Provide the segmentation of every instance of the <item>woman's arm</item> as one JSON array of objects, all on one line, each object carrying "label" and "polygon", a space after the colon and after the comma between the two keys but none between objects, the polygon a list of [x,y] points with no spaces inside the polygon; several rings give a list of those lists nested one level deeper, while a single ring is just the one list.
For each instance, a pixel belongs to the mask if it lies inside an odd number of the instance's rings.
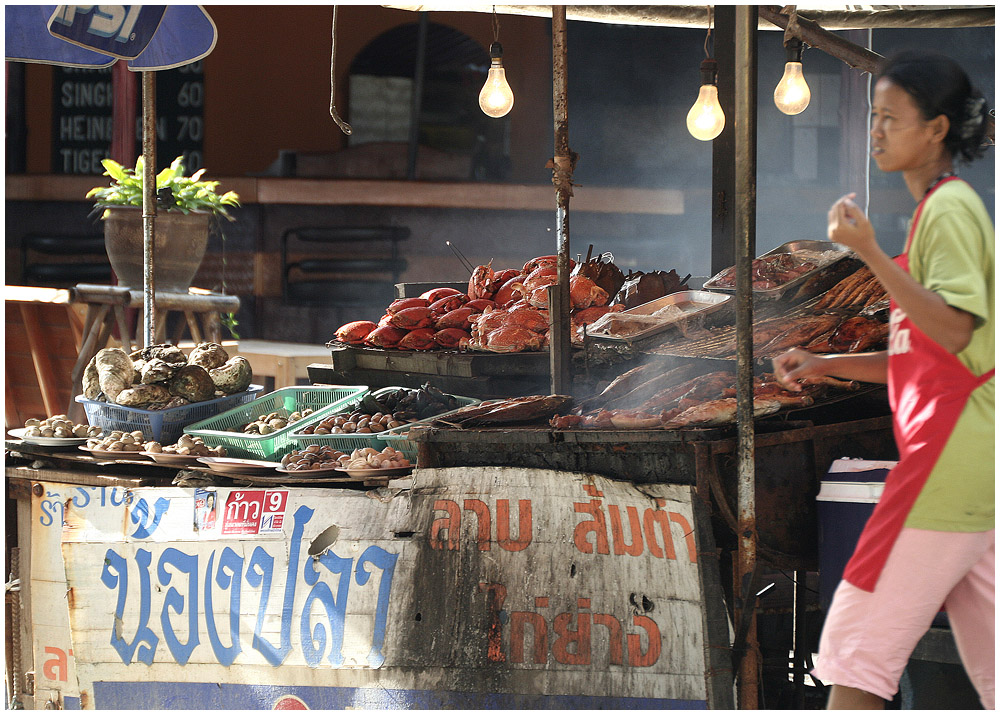
[{"label": "woman's arm", "polygon": [[883,351],[870,353],[817,355],[799,348],[795,348],[772,360],[776,379],[787,389],[801,392],[802,386],[797,380],[813,377],[827,376],[873,383],[885,383],[887,379],[887,353]]},{"label": "woman's arm", "polygon": [[849,194],[834,204],[828,215],[828,235],[831,240],[852,248],[872,271],[900,308],[921,331],[951,353],[956,354],[965,348],[971,340],[974,327],[974,317],[968,312],[949,306],[940,295],[924,287],[891,259],[877,244],[873,227],[859,207],[851,200],[855,194]]}]

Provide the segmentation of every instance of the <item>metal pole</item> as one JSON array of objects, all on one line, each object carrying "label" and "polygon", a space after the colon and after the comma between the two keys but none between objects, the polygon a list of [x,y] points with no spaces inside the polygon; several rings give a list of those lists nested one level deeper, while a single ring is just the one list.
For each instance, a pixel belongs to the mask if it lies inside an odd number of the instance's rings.
[{"label": "metal pole", "polygon": [[410,123],[408,141],[407,180],[416,180],[416,169],[419,140],[419,121],[422,108],[422,98],[425,81],[426,51],[428,27],[428,12],[420,12],[419,17],[417,45],[411,103]]},{"label": "metal pole", "polygon": [[155,342],[155,300],[154,255],[156,204],[156,129],[155,122],[156,110],[155,87],[155,74],[151,71],[143,71],[142,76],[142,101],[143,107],[142,136],[144,164],[143,179],[143,219],[144,317],[144,346],[152,346]]},{"label": "metal pole", "polygon": [[[753,371],[751,262],[755,253],[756,193],[756,139],[757,73],[756,54],[757,10],[755,6],[737,6],[735,28],[735,197],[736,330],[737,334],[737,415],[738,575],[737,583],[742,591],[748,588],[749,574],[753,573],[757,560],[757,540],[755,494],[753,400]],[[746,649],[739,671],[739,708],[755,710],[758,706],[758,682],[759,656],[753,607],[743,609],[741,619],[748,619]],[[753,594],[741,592],[739,601],[745,605],[751,602]]]},{"label": "metal pole", "polygon": [[570,341],[569,242],[569,201],[572,194],[572,176],[576,159],[569,147],[567,82],[566,6],[552,6],[553,81],[554,137],[554,157],[550,165],[552,169],[557,202],[557,290],[549,290],[551,393],[556,394],[567,394],[570,386],[571,345]]}]

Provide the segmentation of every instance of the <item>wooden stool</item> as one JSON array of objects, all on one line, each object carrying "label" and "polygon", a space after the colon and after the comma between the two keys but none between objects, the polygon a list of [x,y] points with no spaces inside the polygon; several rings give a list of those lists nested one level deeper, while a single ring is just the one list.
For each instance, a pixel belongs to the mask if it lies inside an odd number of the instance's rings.
[{"label": "wooden stool", "polygon": [[[134,338],[127,324],[125,310],[131,308],[143,309],[144,293],[119,286],[79,284],[70,290],[73,302],[86,305],[87,311],[82,334],[82,343],[72,373],[73,395],[82,394],[82,374],[93,356],[108,344],[113,328],[117,327],[124,351],[131,352],[134,346],[142,346],[143,319],[137,320]],[[171,343],[178,345],[186,329],[195,343],[207,341],[221,342],[221,313],[233,313],[239,309],[239,297],[192,288],[188,293],[155,292],[155,343],[167,342],[166,335],[167,320],[170,312],[183,312],[185,319],[172,336]],[[72,398],[66,414],[77,421],[83,421],[83,408]]]},{"label": "wooden stool", "polygon": [[330,349],[321,345],[260,340],[239,340],[235,347],[227,350],[231,355],[241,355],[249,360],[253,369],[255,382],[261,376],[274,377],[274,390],[284,387],[295,386],[299,378],[308,379],[307,366],[315,361],[333,364]]}]

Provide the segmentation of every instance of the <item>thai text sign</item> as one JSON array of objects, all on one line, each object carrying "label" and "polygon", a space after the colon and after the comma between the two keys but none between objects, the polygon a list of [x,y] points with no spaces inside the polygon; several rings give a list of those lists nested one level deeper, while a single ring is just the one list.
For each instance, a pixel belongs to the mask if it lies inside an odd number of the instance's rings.
[{"label": "thai text sign", "polygon": [[495,703],[498,696],[552,698],[548,705],[706,707],[705,615],[690,487],[673,485],[635,486],[588,475],[510,468],[417,470],[413,489],[362,491],[327,489],[135,489],[117,504],[66,500],[62,547],[76,666],[83,706],[126,707],[125,685],[142,680],[164,684],[240,683],[267,694],[252,707],[271,707],[266,698],[293,694],[309,707],[342,707],[367,701],[357,693],[373,688],[401,693],[387,707],[412,707],[419,693],[463,693],[467,707]]}]

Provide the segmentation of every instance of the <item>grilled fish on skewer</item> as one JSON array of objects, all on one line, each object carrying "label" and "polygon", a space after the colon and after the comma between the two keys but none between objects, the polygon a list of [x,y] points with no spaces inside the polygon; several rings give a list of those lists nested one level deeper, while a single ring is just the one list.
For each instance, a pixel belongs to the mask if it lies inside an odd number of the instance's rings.
[{"label": "grilled fish on skewer", "polygon": [[[708,401],[689,408],[661,425],[663,429],[675,429],[683,427],[700,427],[726,424],[735,421],[737,406],[737,398],[726,398],[718,400]],[[764,416],[778,411],[782,405],[779,401],[763,398],[754,400],[753,407],[754,417]]]}]

